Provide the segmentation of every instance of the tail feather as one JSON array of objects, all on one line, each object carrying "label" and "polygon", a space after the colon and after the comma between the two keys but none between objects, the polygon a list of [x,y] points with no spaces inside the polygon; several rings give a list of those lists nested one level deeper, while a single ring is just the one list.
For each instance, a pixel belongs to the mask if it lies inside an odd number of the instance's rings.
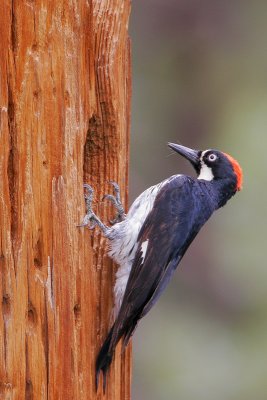
[{"label": "tail feather", "polygon": [[136,328],[137,328],[137,322],[133,322],[131,326],[129,326],[128,331],[124,334],[122,346],[122,351],[124,352],[126,347],[127,347],[129,341],[134,333]]},{"label": "tail feather", "polygon": [[103,378],[103,390],[105,394],[106,384],[106,376],[113,358],[114,350],[113,348],[110,348],[111,341],[114,328],[114,325],[109,332],[107,337],[101,348],[97,357],[96,364],[96,391],[98,388],[100,374],[102,370]]},{"label": "tail feather", "polygon": [[135,321],[132,325],[128,326],[128,331],[122,330],[114,333],[114,325],[110,330],[98,354],[96,362],[96,378],[95,376],[96,392],[98,389],[100,375],[102,371],[103,379],[103,392],[105,393],[107,377],[107,374],[111,364],[114,354],[115,348],[121,337],[123,336],[123,347],[122,351],[124,351],[137,325]]}]

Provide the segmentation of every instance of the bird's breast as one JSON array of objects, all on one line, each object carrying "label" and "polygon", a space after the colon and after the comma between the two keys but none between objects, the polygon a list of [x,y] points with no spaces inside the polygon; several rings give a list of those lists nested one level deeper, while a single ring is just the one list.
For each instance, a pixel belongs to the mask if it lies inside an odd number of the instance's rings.
[{"label": "bird's breast", "polygon": [[138,245],[138,235],[148,215],[152,209],[157,195],[162,188],[171,178],[147,189],[135,200],[130,208],[125,220],[115,225],[111,228],[111,232],[109,236],[110,244],[109,256],[119,265],[116,275],[116,280],[114,288],[115,306],[115,314],[117,313],[120,307],[127,283]]}]

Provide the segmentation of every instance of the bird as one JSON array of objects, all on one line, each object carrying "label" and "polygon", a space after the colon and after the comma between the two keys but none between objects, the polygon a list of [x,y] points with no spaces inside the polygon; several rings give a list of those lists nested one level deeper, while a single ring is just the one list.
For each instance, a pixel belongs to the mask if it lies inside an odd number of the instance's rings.
[{"label": "bird", "polygon": [[93,229],[98,225],[109,242],[109,255],[119,266],[114,287],[114,322],[98,354],[96,361],[96,391],[99,385],[100,374],[103,373],[103,389],[105,393],[107,376],[118,342],[122,339],[124,349],[132,336],[139,322],[153,307],[168,284],[173,274],[189,246],[203,226],[215,211],[225,205],[229,199],[242,189],[243,175],[242,170],[238,162],[231,156],[215,149],[202,150],[195,150],[176,143],[168,143],[169,148],[189,161],[195,169],[197,177],[180,174],[174,175],[147,189],[137,197],[126,215],[121,202],[119,185],[111,181],[116,195],[107,195],[103,198],[110,201],[116,206],[117,214],[111,226],[106,226],[92,210],[93,190],[90,185],[85,184],[86,214],[81,225]]}]

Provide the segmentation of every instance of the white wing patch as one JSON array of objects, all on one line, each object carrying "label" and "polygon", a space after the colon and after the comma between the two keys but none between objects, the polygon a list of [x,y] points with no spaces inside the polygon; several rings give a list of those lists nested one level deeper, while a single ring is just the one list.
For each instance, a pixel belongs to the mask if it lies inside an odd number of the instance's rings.
[{"label": "white wing patch", "polygon": [[141,247],[142,257],[142,261],[143,263],[146,255],[146,254],[149,240],[147,239],[146,241],[142,242]]}]

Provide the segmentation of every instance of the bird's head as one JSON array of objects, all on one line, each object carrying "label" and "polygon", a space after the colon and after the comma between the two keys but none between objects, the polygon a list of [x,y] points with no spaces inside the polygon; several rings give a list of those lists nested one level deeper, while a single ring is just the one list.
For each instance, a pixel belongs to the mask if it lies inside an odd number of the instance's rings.
[{"label": "bird's head", "polygon": [[198,175],[198,179],[202,179],[208,181],[226,181],[233,191],[234,192],[238,191],[242,189],[242,183],[243,179],[242,170],[240,166],[236,160],[228,154],[215,150],[211,149],[203,151],[190,149],[184,146],[172,143],[168,143],[168,146],[191,162],[195,169]]}]

